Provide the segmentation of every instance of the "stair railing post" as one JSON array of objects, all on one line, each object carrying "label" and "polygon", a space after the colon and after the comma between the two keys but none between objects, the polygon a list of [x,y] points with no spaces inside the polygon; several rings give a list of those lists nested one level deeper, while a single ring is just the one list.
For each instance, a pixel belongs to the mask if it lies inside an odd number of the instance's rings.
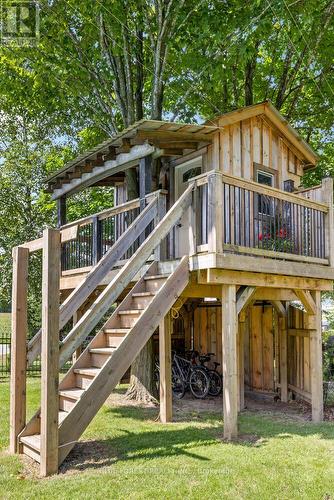
[{"label": "stair railing post", "polygon": [[[156,227],[158,223],[162,220],[166,213],[167,200],[166,199],[166,193],[160,190],[157,194],[157,215],[154,221],[154,227]],[[166,247],[166,238],[164,238],[156,248],[154,252],[154,257],[156,261],[158,261],[166,259],[167,248]]]},{"label": "stair railing post", "polygon": [[197,220],[197,213],[199,204],[198,203],[198,194],[199,192],[197,187],[195,187],[192,193],[192,202],[188,209],[188,214],[189,222],[188,220],[189,236],[189,256],[195,255],[197,252],[197,225],[198,227]]},{"label": "stair railing post", "polygon": [[10,444],[9,448],[11,453],[19,453],[18,436],[23,429],[26,423],[26,362],[27,350],[26,346],[28,329],[27,324],[27,304],[28,282],[28,271],[29,249],[21,247],[15,247],[13,250],[13,268],[12,291],[12,310],[11,357],[10,399]]},{"label": "stair railing post", "polygon": [[223,211],[224,207],[223,190],[223,177],[221,171],[213,171],[208,174],[208,253],[223,253]]},{"label": "stair railing post", "polygon": [[40,451],[40,471],[42,476],[47,476],[58,472],[58,427],[59,395],[58,391],[59,383],[59,302],[60,280],[60,261],[61,247],[59,230],[49,228],[43,231],[42,288],[42,327],[41,350],[41,419],[40,440],[41,444]]}]

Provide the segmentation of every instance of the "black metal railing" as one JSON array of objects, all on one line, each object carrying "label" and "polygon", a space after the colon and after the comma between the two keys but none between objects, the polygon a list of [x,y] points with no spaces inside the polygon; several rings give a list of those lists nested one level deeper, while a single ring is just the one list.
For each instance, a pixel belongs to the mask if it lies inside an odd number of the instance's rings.
[{"label": "black metal railing", "polygon": [[[62,271],[78,269],[95,265],[108,251],[138,216],[140,212],[139,206],[123,212],[110,215],[111,216],[97,215],[92,217],[79,226],[76,239],[62,244]],[[128,259],[135,252],[139,245],[139,238],[124,255],[121,259]]]},{"label": "black metal railing", "polygon": [[224,244],[256,249],[323,259],[325,258],[325,213],[321,210],[265,194],[261,194],[250,190],[226,183],[224,183],[223,191],[224,195]]}]

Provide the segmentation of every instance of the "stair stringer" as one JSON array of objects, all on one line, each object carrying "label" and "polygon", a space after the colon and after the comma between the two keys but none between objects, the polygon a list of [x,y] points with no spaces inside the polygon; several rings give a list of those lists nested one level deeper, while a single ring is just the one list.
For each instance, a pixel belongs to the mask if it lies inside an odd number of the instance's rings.
[{"label": "stair stringer", "polygon": [[[132,298],[132,294],[138,291],[145,287],[144,280],[145,276],[157,273],[158,264],[157,262],[153,262],[142,277],[134,285],[123,300],[112,313],[105,323],[83,352],[81,354],[75,363],[73,364],[59,384],[59,390],[66,389],[74,385],[75,379],[75,375],[74,371],[75,369],[84,367],[86,362],[89,361],[89,348],[94,347],[99,347],[103,345],[104,333],[104,329],[110,326],[112,318],[116,317],[119,311],[125,308]],[[40,433],[40,407],[35,414],[31,418],[19,435],[19,443],[21,437],[24,437]]]},{"label": "stair stringer", "polygon": [[188,256],[184,256],[175,270],[168,278],[132,328],[110,358],[103,366],[100,372],[95,378],[80,399],[60,425],[59,430],[59,464],[61,464],[91,421],[117,384],[124,373],[131,365],[140,351],[145,345],[163,319],[189,282],[189,261]]},{"label": "stair stringer", "polygon": [[105,342],[104,336],[105,338],[104,330],[113,326],[113,322],[121,310],[127,309],[132,299],[132,294],[141,291],[145,288],[145,277],[157,273],[158,263],[154,261],[147,270],[145,274],[141,277],[116,308],[109,317],[96,335],[87,346],[76,361],[71,367],[62,380],[59,385],[59,390],[66,389],[73,386],[75,379],[75,375],[74,370],[78,368],[84,368],[90,361],[90,356],[89,349],[92,348],[103,347]]}]

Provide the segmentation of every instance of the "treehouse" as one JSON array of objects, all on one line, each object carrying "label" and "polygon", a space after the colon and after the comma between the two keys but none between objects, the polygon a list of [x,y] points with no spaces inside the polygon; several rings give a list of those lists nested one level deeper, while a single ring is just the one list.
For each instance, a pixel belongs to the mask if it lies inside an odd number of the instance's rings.
[{"label": "treehouse", "polygon": [[[214,352],[223,374],[223,399],[224,437],[229,440],[237,437],[238,413],[244,408],[244,391],[269,391],[286,401],[291,397],[301,398],[311,403],[313,420],[318,423],[323,418],[321,316],[320,292],[331,290],[334,276],[333,203],[333,180],[325,178],[320,185],[307,189],[301,188],[301,176],[316,165],[318,157],[269,101],[225,114],[203,125],[142,120],[77,158],[47,179],[47,188],[58,205],[59,228],[46,229],[40,239],[25,243],[13,249],[13,328],[10,451],[27,454],[41,464],[41,473],[45,475],[56,472],[98,410],[148,341],[153,336],[160,361],[160,416],[163,423],[172,420],[171,349],[182,351],[189,349]],[[29,254],[39,251],[43,254],[42,329],[27,344],[27,283]],[[66,221],[66,200],[75,193],[93,186],[114,186],[115,206],[73,222]],[[25,412],[25,368],[39,356],[42,364],[41,408],[27,423]],[[136,179],[139,197],[129,200],[129,179]],[[58,370],[74,356],[74,361],[59,383]],[[59,342],[59,331],[72,321],[72,326]],[[105,324],[96,331],[103,318]]]}]

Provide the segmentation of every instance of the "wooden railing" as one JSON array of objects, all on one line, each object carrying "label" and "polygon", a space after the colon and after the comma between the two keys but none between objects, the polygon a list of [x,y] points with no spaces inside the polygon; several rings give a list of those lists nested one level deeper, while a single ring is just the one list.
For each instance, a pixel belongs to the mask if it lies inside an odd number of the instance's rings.
[{"label": "wooden railing", "polygon": [[[321,188],[315,188],[317,197],[321,202],[308,199],[304,193],[294,194],[213,171],[195,178],[196,190],[194,197],[196,207],[196,219],[197,251],[226,252],[265,256],[271,258],[302,261],[328,265],[332,261],[333,245],[333,219],[332,196],[333,185],[331,179],[324,180]],[[307,196],[311,193],[308,189]]]}]

